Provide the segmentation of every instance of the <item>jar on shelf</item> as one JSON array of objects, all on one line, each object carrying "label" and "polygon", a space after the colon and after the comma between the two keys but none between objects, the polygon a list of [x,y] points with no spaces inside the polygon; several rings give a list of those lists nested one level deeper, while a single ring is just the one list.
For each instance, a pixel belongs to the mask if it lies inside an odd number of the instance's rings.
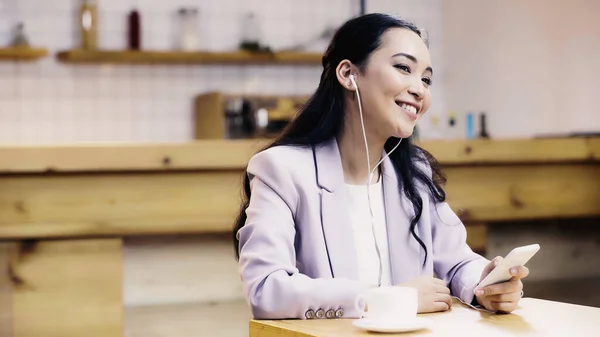
[{"label": "jar on shelf", "polygon": [[243,49],[253,51],[257,51],[261,49],[261,30],[256,15],[252,12],[245,15],[242,21],[241,30],[241,38],[240,47]]},{"label": "jar on shelf", "polygon": [[179,33],[178,40],[178,45],[180,50],[187,51],[197,51],[199,48],[199,9],[192,7],[186,8],[184,7],[179,9],[178,14]]},{"label": "jar on shelf", "polygon": [[29,47],[29,43],[27,35],[25,31],[25,26],[23,22],[19,22],[15,28],[13,34],[11,44],[12,47]]}]

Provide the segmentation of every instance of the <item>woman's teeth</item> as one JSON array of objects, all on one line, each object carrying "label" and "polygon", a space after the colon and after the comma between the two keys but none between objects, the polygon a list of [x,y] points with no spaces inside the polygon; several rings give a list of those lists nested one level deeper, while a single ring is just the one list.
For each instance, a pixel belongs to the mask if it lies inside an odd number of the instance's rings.
[{"label": "woman's teeth", "polygon": [[418,113],[417,112],[416,106],[415,108],[414,106],[404,103],[397,103],[400,107],[414,114]]}]

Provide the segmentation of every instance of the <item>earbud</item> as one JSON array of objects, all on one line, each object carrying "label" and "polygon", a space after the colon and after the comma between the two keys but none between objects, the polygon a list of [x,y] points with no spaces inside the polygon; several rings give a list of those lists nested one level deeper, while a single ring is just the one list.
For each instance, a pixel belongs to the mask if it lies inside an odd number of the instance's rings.
[{"label": "earbud", "polygon": [[351,74],[349,78],[350,78],[350,80],[352,83],[356,91],[358,91],[358,87],[353,74]]}]

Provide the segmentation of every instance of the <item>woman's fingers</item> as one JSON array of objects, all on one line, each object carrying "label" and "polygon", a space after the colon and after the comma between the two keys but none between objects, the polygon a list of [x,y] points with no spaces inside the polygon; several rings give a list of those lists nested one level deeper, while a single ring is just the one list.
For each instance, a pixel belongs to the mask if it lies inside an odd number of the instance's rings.
[{"label": "woman's fingers", "polygon": [[529,274],[529,270],[527,267],[523,266],[519,266],[510,269],[510,273],[512,277],[511,280],[519,280],[524,278],[528,276]]},{"label": "woman's fingers", "polygon": [[519,280],[511,281],[506,282],[492,285],[476,290],[476,295],[481,296],[489,297],[489,296],[505,294],[517,292],[519,294],[523,287],[522,283],[519,278]]},{"label": "woman's fingers", "polygon": [[436,296],[436,302],[442,302],[446,303],[450,308],[452,305],[452,297],[448,294],[444,294],[438,293]]},{"label": "woman's fingers", "polygon": [[448,303],[444,302],[434,302],[433,306],[433,310],[436,312],[442,311],[446,311],[450,309],[450,305]]},{"label": "woman's fingers", "polygon": [[520,292],[513,292],[515,293],[502,294],[489,296],[485,299],[493,302],[515,302],[519,301],[521,297]]},{"label": "woman's fingers", "polygon": [[508,313],[508,312],[512,312],[516,307],[516,303],[514,302],[490,302],[490,305],[491,309],[496,311]]},{"label": "woman's fingers", "polygon": [[482,273],[481,279],[485,278],[498,264],[498,263],[504,258],[500,256],[496,256],[494,259],[493,258],[484,269]]},{"label": "woman's fingers", "polygon": [[446,286],[446,285],[445,281],[442,280],[437,278],[433,278],[433,280],[434,284],[439,285]]},{"label": "woman's fingers", "polygon": [[435,285],[435,289],[436,293],[446,294],[450,295],[450,293],[451,293],[449,288],[445,286],[439,285]]}]

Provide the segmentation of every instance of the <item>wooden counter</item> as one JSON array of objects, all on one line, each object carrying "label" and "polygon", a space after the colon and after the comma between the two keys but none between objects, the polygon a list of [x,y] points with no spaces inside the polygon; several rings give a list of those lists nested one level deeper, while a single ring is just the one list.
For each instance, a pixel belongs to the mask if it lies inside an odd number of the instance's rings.
[{"label": "wooden counter", "polygon": [[[150,145],[90,145],[55,147],[0,147],[0,238],[15,239],[116,236],[146,234],[167,234],[229,231],[239,206],[243,170],[249,158],[266,143],[262,141],[202,141],[188,144]],[[600,215],[600,138],[588,139],[556,139],[534,140],[425,142],[421,145],[435,155],[444,166],[448,177],[448,201],[466,222],[477,222],[522,219],[577,217]]]},{"label": "wooden counter", "polygon": [[[122,244],[125,236],[229,232],[239,208],[242,173],[248,160],[266,141],[204,141],[182,144],[128,144],[45,147],[0,147],[0,241],[0,330],[0,334],[18,337],[37,336],[43,330],[57,336],[120,336],[123,330],[122,285]],[[591,217],[600,216],[600,138],[584,139],[561,139],[425,142],[420,144],[435,155],[445,168],[448,178],[447,190],[449,203],[464,220],[469,233],[468,242],[477,250],[485,249],[485,222],[530,219]]]},{"label": "wooden counter", "polygon": [[[234,141],[212,140],[205,140],[187,143],[175,144],[102,144],[55,146],[0,146],[0,173],[94,172],[199,170],[230,169],[239,170],[244,168],[249,158],[257,151],[268,144],[268,140],[238,140]],[[427,141],[418,144],[431,152],[444,166],[481,165],[536,164],[594,163],[600,162],[600,138],[567,138],[569,139],[480,140]]]}]

